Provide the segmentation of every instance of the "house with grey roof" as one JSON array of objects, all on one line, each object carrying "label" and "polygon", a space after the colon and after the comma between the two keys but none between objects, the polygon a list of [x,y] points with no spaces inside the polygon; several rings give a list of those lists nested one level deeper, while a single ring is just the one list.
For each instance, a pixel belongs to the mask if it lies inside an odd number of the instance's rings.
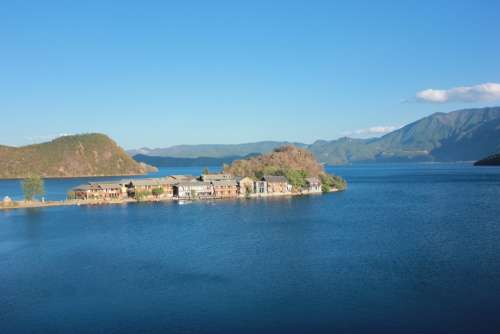
[{"label": "house with grey roof", "polygon": [[206,182],[215,181],[230,180],[234,180],[234,176],[230,174],[222,173],[217,173],[215,174],[202,174],[200,177],[201,180]]},{"label": "house with grey roof", "polygon": [[291,186],[288,182],[286,178],[283,176],[270,175],[266,175],[260,180],[268,182],[267,183],[267,192],[271,194],[274,193],[287,193],[291,191]]},{"label": "house with grey roof", "polygon": [[235,179],[227,179],[223,180],[217,180],[211,181],[211,182],[213,189],[213,194],[215,198],[224,198],[237,197],[238,195],[238,184]]},{"label": "house with grey roof", "polygon": [[173,196],[182,199],[208,198],[213,197],[213,188],[212,183],[195,180],[193,181],[187,181],[181,182],[174,184],[173,189]]}]

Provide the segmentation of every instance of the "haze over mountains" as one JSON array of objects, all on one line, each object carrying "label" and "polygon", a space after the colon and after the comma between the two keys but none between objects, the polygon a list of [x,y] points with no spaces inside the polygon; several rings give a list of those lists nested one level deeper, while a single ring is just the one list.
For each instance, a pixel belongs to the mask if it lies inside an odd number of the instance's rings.
[{"label": "haze over mountains", "polygon": [[229,145],[182,145],[156,149],[144,148],[127,152],[132,155],[153,156],[175,158],[209,158],[242,157],[250,154],[265,153],[286,144],[291,144],[311,150],[319,161],[329,164],[372,162],[412,162],[434,161],[438,162],[469,161],[477,160],[500,151],[500,107],[489,107],[485,108],[456,110],[448,113],[436,113],[416,121],[381,137],[366,139],[342,138],[330,141],[320,140],[310,144],[269,141]]}]

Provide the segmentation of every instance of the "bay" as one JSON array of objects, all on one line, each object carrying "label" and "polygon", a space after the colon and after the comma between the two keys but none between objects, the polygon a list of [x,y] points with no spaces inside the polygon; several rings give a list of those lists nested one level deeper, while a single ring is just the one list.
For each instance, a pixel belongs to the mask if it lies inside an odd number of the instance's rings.
[{"label": "bay", "polygon": [[[158,332],[181,333],[330,333],[334,332],[357,333],[496,333],[500,327],[500,260],[500,168],[481,168],[466,164],[386,164],[344,166],[327,169],[348,179],[349,187],[345,192],[303,197],[195,202],[185,205],[174,203],[151,203],[89,207],[60,207],[5,211],[0,212],[0,327],[3,333],[130,333]],[[62,199],[69,188],[89,179],[46,180],[47,199]],[[21,196],[18,180],[0,181],[0,195]],[[160,169],[158,175],[199,173],[201,168]]]}]

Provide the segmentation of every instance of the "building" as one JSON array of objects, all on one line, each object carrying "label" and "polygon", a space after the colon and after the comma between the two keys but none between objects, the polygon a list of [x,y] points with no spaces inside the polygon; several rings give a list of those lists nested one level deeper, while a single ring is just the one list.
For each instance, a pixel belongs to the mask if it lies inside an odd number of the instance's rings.
[{"label": "building", "polygon": [[262,180],[258,180],[254,182],[254,193],[260,194],[264,194],[267,193],[268,187],[268,185],[266,181]]},{"label": "building", "polygon": [[161,186],[163,189],[163,197],[172,198],[173,196],[173,191],[174,185],[178,183],[177,179],[174,178],[170,176],[166,176],[168,177],[161,178],[160,181]]},{"label": "building", "polygon": [[268,182],[267,183],[267,192],[270,193],[286,193],[291,191],[291,185],[289,185],[287,179],[283,176],[266,175],[260,180]]},{"label": "building", "polygon": [[222,173],[219,173],[215,174],[202,174],[200,177],[201,181],[209,182],[214,181],[228,180],[232,180],[234,179],[233,175],[229,174]]},{"label": "building", "polygon": [[76,199],[90,200],[88,199],[100,200],[119,199],[125,197],[127,193],[123,186],[117,183],[113,182],[106,183],[102,183],[90,182],[92,183],[85,184],[75,187],[71,191],[72,195],[70,196]]},{"label": "building", "polygon": [[213,196],[216,198],[222,198],[237,197],[238,195],[238,186],[236,180],[227,179],[225,180],[216,180],[211,182],[213,189]]},{"label": "building", "polygon": [[245,177],[241,178],[241,177],[236,179],[238,186],[238,188],[239,194],[244,195],[250,194],[254,192],[254,180],[249,177]]},{"label": "building", "polygon": [[213,188],[211,182],[195,181],[180,182],[173,185],[173,196],[182,199],[208,198],[213,196]]},{"label": "building", "polygon": [[322,187],[321,182],[318,177],[309,177],[307,178],[306,179],[306,189],[310,192],[320,192],[322,191]]},{"label": "building", "polygon": [[138,193],[144,194],[147,196],[152,195],[152,189],[163,188],[162,183],[161,185],[160,179],[132,179],[130,180],[121,180],[122,184],[124,184],[127,189],[127,193],[129,197],[135,198]]},{"label": "building", "polygon": [[196,177],[191,175],[171,175],[167,177],[170,178],[178,182],[186,182],[196,180]]}]

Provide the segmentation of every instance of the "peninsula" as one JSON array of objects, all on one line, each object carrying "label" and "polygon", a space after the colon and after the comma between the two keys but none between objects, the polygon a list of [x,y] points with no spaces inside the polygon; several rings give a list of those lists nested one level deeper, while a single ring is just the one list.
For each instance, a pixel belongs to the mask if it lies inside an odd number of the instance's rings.
[{"label": "peninsula", "polygon": [[14,202],[9,199],[3,202],[0,208],[4,209],[64,205],[87,205],[116,204],[138,202],[207,200],[306,195],[340,191],[346,189],[347,183],[341,177],[332,175],[325,172],[323,165],[317,162],[312,154],[306,150],[289,145],[275,149],[272,153],[237,161],[230,165],[224,165],[221,173],[209,173],[205,171],[198,177],[190,175],[171,175],[159,178],[133,179],[127,179],[97,182],[90,182],[76,187],[70,190],[66,201],[54,202],[42,202],[32,201]]}]

